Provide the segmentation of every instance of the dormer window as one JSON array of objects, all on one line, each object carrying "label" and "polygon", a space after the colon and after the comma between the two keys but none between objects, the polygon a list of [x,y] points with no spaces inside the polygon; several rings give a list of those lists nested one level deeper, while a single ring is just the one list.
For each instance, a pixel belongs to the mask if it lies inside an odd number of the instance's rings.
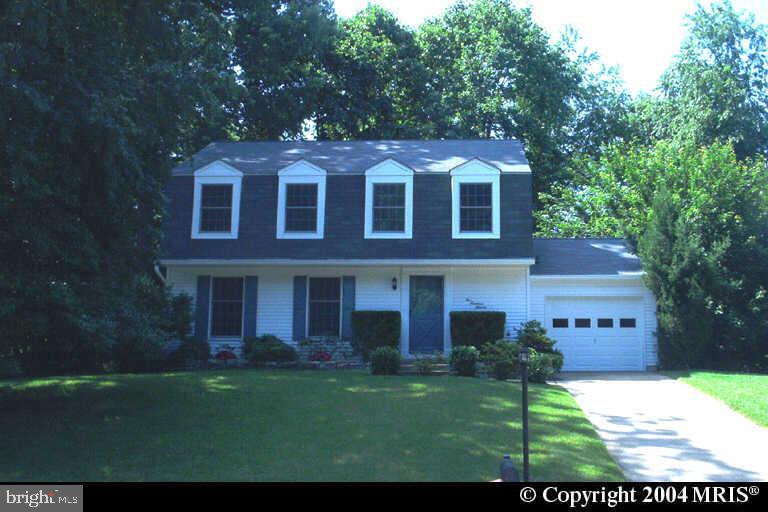
[{"label": "dormer window", "polygon": [[473,159],[451,170],[452,202],[452,234],[454,239],[470,238],[481,239],[495,239],[500,238],[500,171],[496,168],[479,160]]},{"label": "dormer window", "polygon": [[413,186],[413,171],[389,158],[366,171],[365,216],[365,238],[412,238]]},{"label": "dormer window", "polygon": [[236,169],[220,161],[216,161],[196,171],[194,177],[193,209],[191,237],[197,239],[236,239],[238,235],[242,173]]},{"label": "dormer window", "polygon": [[277,239],[322,239],[324,235],[324,225],[326,174],[325,170],[303,160],[301,160],[283,169],[278,173],[279,177],[277,224]]}]

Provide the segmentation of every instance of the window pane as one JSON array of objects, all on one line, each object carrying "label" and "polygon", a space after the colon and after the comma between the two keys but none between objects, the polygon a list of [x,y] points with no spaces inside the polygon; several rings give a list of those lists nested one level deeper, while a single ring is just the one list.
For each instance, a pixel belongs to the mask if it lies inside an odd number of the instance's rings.
[{"label": "window pane", "polygon": [[213,278],[212,289],[211,316],[211,336],[240,336],[242,327],[243,291],[243,279],[237,278]]},{"label": "window pane", "polygon": [[552,320],[553,328],[567,328],[568,326],[568,319],[566,318],[556,318]]},{"label": "window pane", "polygon": [[315,232],[317,228],[317,184],[288,184],[286,187],[286,213],[285,230],[288,232]]},{"label": "window pane", "polygon": [[405,232],[405,183],[396,183],[394,184],[373,184],[373,232]]},{"label": "window pane", "polygon": [[598,328],[613,328],[614,324],[614,322],[612,318],[600,318],[597,320],[597,324]]},{"label": "window pane", "polygon": [[636,326],[636,319],[634,318],[621,318],[620,321],[620,328],[635,328]]},{"label": "window pane", "polygon": [[341,282],[340,278],[309,278],[309,321],[308,332],[309,336],[325,336],[336,337],[340,335]]},{"label": "window pane", "polygon": [[229,232],[231,228],[232,190],[232,185],[203,185],[201,191],[200,232]]},{"label": "window pane", "polygon": [[464,183],[460,185],[460,231],[465,232],[488,232],[492,231],[492,184],[488,183]]},{"label": "window pane", "polygon": [[587,318],[576,318],[575,321],[575,327],[578,328],[587,328],[591,327],[591,319]]}]

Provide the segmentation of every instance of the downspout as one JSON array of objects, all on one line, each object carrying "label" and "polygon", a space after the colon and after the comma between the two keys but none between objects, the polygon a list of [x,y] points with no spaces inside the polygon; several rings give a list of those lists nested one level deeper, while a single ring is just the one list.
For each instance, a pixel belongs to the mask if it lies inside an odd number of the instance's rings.
[{"label": "downspout", "polygon": [[154,263],[154,272],[163,284],[166,284],[166,278],[165,278],[160,270],[159,265],[158,263]]}]

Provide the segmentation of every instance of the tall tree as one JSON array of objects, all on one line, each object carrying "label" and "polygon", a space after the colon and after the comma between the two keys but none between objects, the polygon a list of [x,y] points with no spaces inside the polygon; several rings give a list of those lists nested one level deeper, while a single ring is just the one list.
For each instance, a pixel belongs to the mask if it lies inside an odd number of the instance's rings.
[{"label": "tall tree", "polygon": [[59,365],[58,370],[97,369],[103,361],[103,352],[113,343],[128,336],[141,337],[160,328],[150,310],[145,277],[155,260],[163,200],[161,190],[174,156],[196,143],[198,129],[225,123],[209,123],[208,113],[222,117],[215,81],[226,80],[227,61],[214,66],[213,50],[206,50],[207,42],[219,35],[220,12],[210,9],[207,2],[179,2],[79,0],[61,1],[27,0],[0,3],[0,220],[0,351],[35,353],[38,361]]},{"label": "tall tree", "polygon": [[234,33],[233,66],[240,70],[239,79],[246,91],[243,102],[241,134],[247,139],[276,139],[301,137],[306,121],[315,115],[319,97],[326,87],[322,64],[332,47],[336,30],[335,14],[331,0],[231,0],[230,11]]},{"label": "tall tree", "polygon": [[674,138],[707,145],[717,140],[731,140],[739,158],[768,153],[768,33],[766,26],[756,22],[753,15],[737,12],[728,0],[705,7],[699,5],[689,19],[688,34],[672,64],[662,77],[660,85],[661,97],[655,101],[648,99],[639,105],[639,113],[651,130],[651,136],[658,138]]},{"label": "tall tree", "polygon": [[426,71],[420,59],[420,51],[412,31],[401,26],[392,14],[378,6],[371,5],[350,19],[341,21],[339,30],[340,34],[326,60],[325,68],[329,81],[325,96],[321,99],[317,116],[317,136],[322,139],[395,139],[416,138],[431,134],[425,118]]}]

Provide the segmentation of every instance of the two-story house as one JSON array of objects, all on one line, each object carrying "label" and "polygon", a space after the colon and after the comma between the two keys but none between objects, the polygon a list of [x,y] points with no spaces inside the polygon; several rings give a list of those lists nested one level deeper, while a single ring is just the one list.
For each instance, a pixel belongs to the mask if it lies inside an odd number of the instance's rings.
[{"label": "two-story house", "polygon": [[508,333],[527,319],[541,320],[564,353],[566,370],[642,370],[657,365],[655,299],[642,283],[640,261],[628,252],[622,239],[533,239],[531,171],[520,142],[507,140],[446,140],[440,141],[270,142],[214,142],[174,169],[167,188],[170,208],[163,224],[162,261],[171,289],[190,294],[195,300],[195,333],[209,340],[214,350],[223,343],[238,345],[245,336],[271,333],[291,343],[310,337],[348,339],[352,334],[350,314],[354,310],[399,310],[402,319],[401,350],[403,355],[450,350],[449,312],[478,309],[506,311]]}]

